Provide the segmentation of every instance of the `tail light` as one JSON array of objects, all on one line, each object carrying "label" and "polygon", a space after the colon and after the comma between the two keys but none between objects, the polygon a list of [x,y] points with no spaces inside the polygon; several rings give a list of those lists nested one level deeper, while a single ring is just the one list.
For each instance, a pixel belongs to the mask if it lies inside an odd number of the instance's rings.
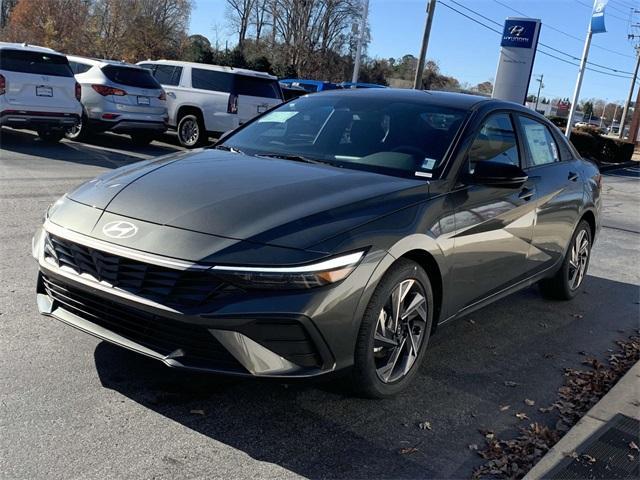
[{"label": "tail light", "polygon": [[163,89],[158,97],[158,99],[162,101],[166,101],[166,94],[164,90]]},{"label": "tail light", "polygon": [[82,92],[81,86],[80,84],[76,82],[75,85],[75,97],[79,102],[81,99],[81,90]]},{"label": "tail light", "polygon": [[0,74],[0,95],[1,95],[5,94],[6,88],[6,81],[4,76]]},{"label": "tail light", "polygon": [[107,86],[103,85],[98,85],[94,84],[90,86],[95,90],[95,91],[101,95],[105,96],[112,95],[119,96],[123,96],[127,95],[127,92],[121,89]]},{"label": "tail light", "polygon": [[238,112],[238,96],[234,94],[229,95],[228,106],[227,112],[231,114],[237,114]]}]

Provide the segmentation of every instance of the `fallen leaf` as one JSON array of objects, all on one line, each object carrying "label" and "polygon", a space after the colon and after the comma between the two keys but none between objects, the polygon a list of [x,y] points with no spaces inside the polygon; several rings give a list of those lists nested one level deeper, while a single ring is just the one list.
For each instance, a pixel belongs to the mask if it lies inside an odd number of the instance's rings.
[{"label": "fallen leaf", "polygon": [[478,449],[478,445],[476,444],[471,444],[467,446],[469,447],[468,448],[473,451],[477,451]]},{"label": "fallen leaf", "polygon": [[525,399],[524,402],[526,405],[531,406],[535,405],[535,401],[530,399]]},{"label": "fallen leaf", "polygon": [[581,314],[572,314],[573,317],[577,319],[582,319],[583,317],[583,315]]},{"label": "fallen leaf", "polygon": [[633,441],[632,440],[629,444],[629,448],[636,451],[640,451],[640,449],[637,444]]},{"label": "fallen leaf", "polygon": [[521,412],[520,413],[516,413],[515,416],[520,420],[522,420],[529,419],[529,418],[525,413]]},{"label": "fallen leaf", "polygon": [[510,407],[510,405],[503,405],[505,406],[500,406],[500,411],[505,411],[509,409]]},{"label": "fallen leaf", "polygon": [[490,440],[492,440],[494,438],[495,434],[491,432],[490,432],[486,434],[485,437],[486,438]]},{"label": "fallen leaf", "polygon": [[468,319],[468,321],[467,319],[468,323],[473,324],[477,323],[472,319]]},{"label": "fallen leaf", "polygon": [[575,450],[574,451],[568,452],[563,452],[563,455],[568,458],[578,458],[578,455]]},{"label": "fallen leaf", "polygon": [[596,463],[596,458],[587,454],[583,454],[582,457],[584,459],[589,463],[592,464]]},{"label": "fallen leaf", "polygon": [[194,410],[190,410],[191,415],[192,414],[201,415],[205,415],[205,414],[204,410],[198,409],[192,409]]},{"label": "fallen leaf", "polygon": [[627,456],[629,460],[629,461],[633,461],[635,460],[635,456],[631,454],[628,454]]},{"label": "fallen leaf", "polygon": [[538,325],[543,328],[547,328],[548,326],[548,324],[544,322],[539,322]]},{"label": "fallen leaf", "polygon": [[554,354],[550,353],[547,353],[543,355],[544,358],[549,359],[554,357]]},{"label": "fallen leaf", "polygon": [[513,381],[504,381],[504,385],[508,387],[515,387],[519,384]]},{"label": "fallen leaf", "polygon": [[432,430],[432,427],[429,421],[424,421],[426,422],[422,422],[418,425],[420,429],[425,430]]},{"label": "fallen leaf", "polygon": [[417,448],[413,447],[404,447],[406,448],[402,448],[399,453],[403,455],[411,454],[417,452],[418,450]]}]

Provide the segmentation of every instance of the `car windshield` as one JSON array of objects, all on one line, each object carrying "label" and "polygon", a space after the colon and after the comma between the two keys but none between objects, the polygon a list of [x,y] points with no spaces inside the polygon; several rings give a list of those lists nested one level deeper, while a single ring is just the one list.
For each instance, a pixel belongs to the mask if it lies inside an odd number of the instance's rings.
[{"label": "car windshield", "polygon": [[264,155],[301,160],[319,161],[350,168],[368,170],[397,175],[430,177],[443,158],[466,115],[466,111],[417,101],[390,99],[386,96],[378,97],[351,95],[332,95],[318,94],[295,100],[276,108],[227,138],[220,146],[253,155]]}]

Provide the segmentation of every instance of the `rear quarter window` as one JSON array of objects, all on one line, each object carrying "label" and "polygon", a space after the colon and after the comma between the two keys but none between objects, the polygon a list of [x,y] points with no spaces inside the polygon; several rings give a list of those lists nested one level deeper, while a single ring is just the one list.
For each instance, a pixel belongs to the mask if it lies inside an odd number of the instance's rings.
[{"label": "rear quarter window", "polygon": [[46,75],[64,77],[73,77],[73,73],[65,56],[43,52],[24,51],[20,50],[0,49],[0,70],[42,75]]},{"label": "rear quarter window", "polygon": [[112,65],[108,65],[102,68],[102,71],[107,78],[112,81],[119,84],[134,87],[150,89],[161,89],[160,85],[153,76],[150,71],[144,68],[137,68]]},{"label": "rear quarter window", "polygon": [[282,95],[277,80],[241,75],[237,75],[235,92],[239,95],[243,95],[267,98],[282,99]]},{"label": "rear quarter window", "polygon": [[233,83],[234,75],[230,73],[194,68],[192,70],[192,87],[205,90],[221,92],[227,93],[231,93],[233,89]]}]

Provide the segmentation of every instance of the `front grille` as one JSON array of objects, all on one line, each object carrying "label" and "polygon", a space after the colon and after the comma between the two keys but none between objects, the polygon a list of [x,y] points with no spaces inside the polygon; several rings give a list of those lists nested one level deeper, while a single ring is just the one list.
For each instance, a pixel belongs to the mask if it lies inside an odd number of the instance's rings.
[{"label": "front grille", "polygon": [[155,265],[112,254],[80,244],[49,234],[46,254],[52,249],[60,267],[67,267],[79,275],[87,275],[99,282],[105,283],[112,287],[178,310],[182,310],[201,306],[238,290],[238,288],[220,280],[208,271],[198,270],[179,270]]},{"label": "front grille", "polygon": [[190,366],[204,368],[217,368],[236,371],[246,372],[233,356],[217,341],[205,327],[177,321],[156,315],[106,299],[77,288],[66,285],[55,279],[42,274],[44,291],[65,310],[165,356],[181,349],[184,355],[176,359],[181,363]]}]

